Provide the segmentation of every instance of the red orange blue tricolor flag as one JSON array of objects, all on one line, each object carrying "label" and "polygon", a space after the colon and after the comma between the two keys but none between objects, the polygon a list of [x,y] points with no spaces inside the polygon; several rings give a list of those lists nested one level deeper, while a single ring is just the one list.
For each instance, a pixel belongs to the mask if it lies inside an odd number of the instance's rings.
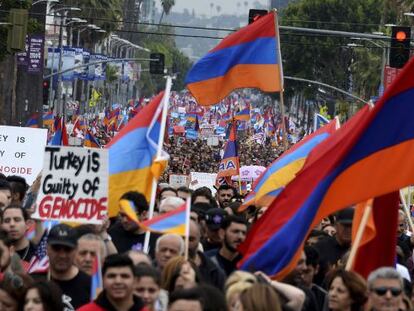
[{"label": "red orange blue tricolor flag", "polygon": [[102,274],[101,267],[100,257],[98,252],[96,257],[94,258],[93,267],[93,273],[91,277],[91,290],[90,299],[91,301],[95,300],[103,288]]},{"label": "red orange blue tricolor flag", "polygon": [[414,94],[414,58],[404,67],[404,69],[371,111],[367,105],[330,137],[316,147],[309,155],[303,169],[296,177],[273,202],[262,217],[254,224],[240,250],[244,257],[238,265],[245,270],[260,270],[277,278],[281,278],[294,269],[299,258],[303,244],[309,231],[324,218],[333,213],[348,206],[387,194],[414,183],[414,163],[411,156],[414,152],[414,127],[411,117],[414,113],[412,102]]},{"label": "red orange blue tricolor flag", "polygon": [[[167,161],[155,161],[160,133],[161,127],[161,116],[163,107],[162,100],[165,92],[161,92],[130,121],[113,139],[108,145],[109,151],[109,217],[116,216],[119,210],[119,206],[118,201],[123,194],[128,191],[137,191],[143,193],[149,202],[151,195],[153,178],[158,179],[160,174],[162,173],[163,165]],[[162,157],[167,160],[168,156],[165,152]]]},{"label": "red orange blue tricolor flag", "polygon": [[187,75],[186,80],[187,87],[200,105],[212,105],[217,103],[223,99],[235,89],[244,88],[257,88],[266,92],[271,92],[280,91],[283,83],[282,78],[282,67],[279,63],[280,58],[279,51],[279,35],[276,31],[277,27],[277,19],[276,12],[271,12],[247,26],[228,36],[219,43],[216,47],[211,50],[193,66]]},{"label": "red orange blue tricolor flag", "polygon": [[89,129],[87,129],[84,141],[84,147],[97,148],[101,148],[101,146],[97,139],[96,138],[91,132]]},{"label": "red orange blue tricolor flag", "polygon": [[224,148],[224,153],[221,161],[219,167],[218,173],[216,179],[216,185],[218,186],[225,183],[230,184],[229,177],[239,175],[239,171],[240,167],[239,162],[239,158],[237,150],[236,127],[236,123],[234,122],[228,126],[230,126],[230,132],[228,140]]},{"label": "red orange blue tricolor flag", "polygon": [[67,146],[69,145],[68,141],[68,137],[65,122],[64,117],[56,117],[54,125],[54,131],[55,131],[52,138],[50,142],[50,145],[59,146]]}]

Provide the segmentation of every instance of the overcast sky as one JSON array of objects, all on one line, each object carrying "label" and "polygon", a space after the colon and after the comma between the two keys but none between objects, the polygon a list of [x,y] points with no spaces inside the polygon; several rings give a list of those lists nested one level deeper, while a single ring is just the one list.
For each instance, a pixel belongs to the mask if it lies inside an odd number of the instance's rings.
[{"label": "overcast sky", "polygon": [[[252,4],[256,1],[267,6],[270,0],[247,0],[249,1],[241,0],[175,0],[175,4],[171,11],[182,12],[186,8],[191,12],[193,8],[197,15],[206,14],[207,16],[212,15],[217,15],[216,7],[218,4],[221,8],[220,14],[233,14],[237,13],[240,14],[244,14],[245,10],[247,13],[249,8],[254,8]],[[214,3],[214,7],[211,11],[210,3]],[[159,8],[160,6],[160,1],[158,0],[156,2]],[[244,2],[248,2],[247,8],[245,7]],[[238,3],[240,3],[240,7],[238,9]]]}]

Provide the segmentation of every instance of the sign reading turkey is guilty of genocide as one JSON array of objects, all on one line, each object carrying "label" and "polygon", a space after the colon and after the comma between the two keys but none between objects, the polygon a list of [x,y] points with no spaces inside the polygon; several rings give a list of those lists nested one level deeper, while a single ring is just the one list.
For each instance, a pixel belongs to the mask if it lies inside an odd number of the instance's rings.
[{"label": "sign reading turkey is guilty of genocide", "polygon": [[49,219],[82,223],[89,223],[100,224],[107,213],[108,191],[108,157],[107,150],[103,149],[70,147],[53,147],[49,146],[45,148],[45,154],[41,185],[37,201],[37,208],[33,217],[40,219]]}]

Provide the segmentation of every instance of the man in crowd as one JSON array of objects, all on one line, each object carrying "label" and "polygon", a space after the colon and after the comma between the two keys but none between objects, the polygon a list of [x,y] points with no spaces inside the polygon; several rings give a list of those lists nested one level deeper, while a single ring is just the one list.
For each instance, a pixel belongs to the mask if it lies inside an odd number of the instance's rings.
[{"label": "man in crowd", "polygon": [[175,188],[167,186],[167,187],[162,188],[159,193],[159,200],[160,202],[165,199],[169,197],[177,197],[177,190]]},{"label": "man in crowd", "polygon": [[216,198],[220,208],[224,209],[224,208],[228,207],[231,202],[232,197],[235,196],[236,192],[236,191],[233,187],[229,185],[224,184],[219,187],[216,194]]},{"label": "man in crowd", "polygon": [[143,301],[138,296],[134,295],[134,285],[135,281],[134,276],[134,266],[132,260],[127,255],[113,254],[106,258],[102,268],[103,286],[103,290],[94,301],[83,306],[77,311],[101,311],[124,310],[128,310],[141,311],[148,310],[144,305]]},{"label": "man in crowd", "polygon": [[205,237],[202,241],[204,251],[207,251],[220,248],[222,244],[222,240],[220,236],[219,231],[224,220],[228,215],[226,211],[220,208],[212,208],[207,211],[205,217],[205,226],[206,224],[205,231]]},{"label": "man in crowd", "polygon": [[[116,222],[109,230],[108,232],[119,253],[123,253],[132,249],[141,250],[144,248],[145,234],[146,230],[142,228],[135,222],[129,219],[127,215],[121,210],[120,213],[120,221]],[[141,221],[146,219],[149,208],[148,204],[144,195],[135,191],[131,191],[124,194],[121,198],[122,199],[130,200],[135,206],[138,217]],[[153,258],[155,243],[159,235],[151,232],[149,244],[149,253]]]},{"label": "man in crowd", "polygon": [[195,222],[191,220],[190,222],[189,243],[189,258],[197,265],[203,280],[207,283],[212,285],[222,290],[224,286],[225,276],[224,272],[209,258],[202,252],[198,250],[199,245],[201,236],[200,226]]},{"label": "man in crowd", "polygon": [[89,302],[91,290],[91,277],[85,273],[79,270],[79,268],[75,266],[75,260],[77,249],[77,235],[75,229],[72,228],[65,224],[60,224],[53,227],[50,231],[48,237],[47,253],[49,258],[49,271],[51,279],[59,286],[63,293],[62,300],[67,311],[74,310]]},{"label": "man in crowd", "polygon": [[185,201],[180,198],[176,197],[167,197],[160,202],[159,210],[159,214],[164,214],[172,211],[182,206],[185,202]]},{"label": "man in crowd", "polygon": [[76,266],[82,271],[91,276],[93,275],[94,271],[94,262],[98,257],[102,264],[106,256],[106,250],[105,245],[102,239],[97,235],[92,233],[88,233],[83,235],[78,239],[78,243],[77,252],[75,260]]},{"label": "man in crowd", "polygon": [[185,186],[182,186],[177,189],[177,196],[185,201],[189,196],[190,198],[192,194],[192,190]]},{"label": "man in crowd", "polygon": [[218,264],[228,276],[236,269],[237,262],[241,259],[241,255],[237,251],[238,246],[245,240],[247,232],[247,223],[245,219],[239,216],[230,215],[225,218],[223,222],[219,231],[219,234],[222,241],[222,245],[220,249],[216,250],[212,250],[206,253],[207,257],[208,255],[212,261]]},{"label": "man in crowd", "polygon": [[178,256],[182,256],[184,253],[184,242],[181,236],[174,234],[166,234],[159,237],[156,242],[155,252],[155,256],[156,264],[160,271],[162,271],[169,260],[174,257]]},{"label": "man in crowd", "polygon": [[401,276],[394,268],[388,267],[382,267],[370,273],[368,277],[368,281],[369,297],[368,305],[370,306],[372,311],[384,311],[399,310],[402,302],[403,296],[403,280]]},{"label": "man in crowd", "polygon": [[10,184],[7,180],[3,179],[0,179],[0,194],[1,194],[5,195],[6,199],[4,203],[4,207],[6,207],[11,204],[12,198],[12,192]]},{"label": "man in crowd", "polygon": [[4,209],[3,214],[1,218],[1,226],[4,231],[7,232],[9,238],[13,246],[15,251],[23,261],[28,262],[29,263],[35,252],[36,247],[29,240],[26,236],[26,232],[29,227],[28,220],[29,222],[29,216],[26,210],[24,210],[21,206],[17,205],[10,205]]}]

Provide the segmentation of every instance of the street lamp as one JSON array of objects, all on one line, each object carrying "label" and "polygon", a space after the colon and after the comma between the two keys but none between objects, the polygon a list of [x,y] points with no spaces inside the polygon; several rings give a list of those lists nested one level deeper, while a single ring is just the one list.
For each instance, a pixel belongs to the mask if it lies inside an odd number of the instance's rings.
[{"label": "street lamp", "polygon": [[40,0],[32,2],[31,6],[33,6],[39,3],[45,2],[50,3],[59,3],[60,0]]}]

